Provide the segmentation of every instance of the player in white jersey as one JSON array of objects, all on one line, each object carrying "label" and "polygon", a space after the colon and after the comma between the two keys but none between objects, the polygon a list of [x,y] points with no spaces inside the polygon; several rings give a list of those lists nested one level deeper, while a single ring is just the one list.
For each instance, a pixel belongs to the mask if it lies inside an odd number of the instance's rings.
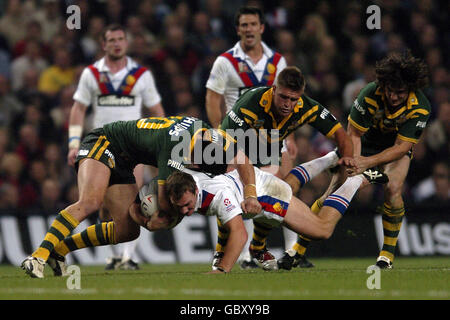
[{"label": "player in white jersey", "polygon": [[[92,127],[87,129],[99,128],[108,123],[120,120],[133,120],[141,118],[144,106],[145,115],[161,117],[165,115],[161,102],[161,97],[157,90],[153,76],[150,70],[137,64],[134,60],[126,56],[128,45],[125,29],[119,25],[111,25],[104,30],[102,41],[102,46],[105,53],[104,57],[84,69],[80,78],[77,89],[73,97],[74,103],[71,110],[69,122],[69,142],[68,163],[73,167],[79,148],[80,142],[85,124],[85,119],[87,108],[92,107],[93,114]],[[137,240],[123,244],[121,248],[115,248],[121,253],[116,257],[111,258],[107,266],[107,270],[116,267],[134,269],[138,266],[132,259]],[[144,181],[144,165],[138,165],[135,170],[136,184],[141,187]],[[101,218],[108,219],[107,213],[102,211]]]},{"label": "player in white jersey", "polygon": [[[236,23],[237,33],[241,40],[236,43],[234,47],[217,57],[214,63],[206,84],[207,91],[206,96],[206,108],[209,121],[212,126],[218,128],[224,116],[233,106],[240,95],[250,88],[257,86],[271,86],[277,76],[286,66],[286,60],[282,55],[268,47],[262,40],[262,35],[264,31],[264,18],[260,9],[244,7],[238,13],[236,17]],[[223,98],[225,105],[225,110],[221,107]]]},{"label": "player in white jersey", "polygon": [[[365,185],[371,180],[369,176],[361,174],[349,178],[334,193],[327,197],[318,215],[314,214],[307,205],[293,195],[290,186],[285,182],[271,174],[255,168],[255,177],[258,199],[262,205],[262,211],[255,215],[245,215],[241,207],[243,199],[243,185],[236,171],[216,176],[212,178],[205,174],[186,169],[172,173],[166,181],[167,195],[174,209],[179,215],[190,216],[195,212],[205,215],[215,215],[230,233],[223,257],[218,266],[211,273],[230,272],[247,240],[247,234],[243,222],[243,216],[274,226],[284,225],[296,233],[305,235],[314,239],[328,239],[332,234],[336,225],[345,213],[351,200],[360,186]],[[276,261],[271,266],[262,258],[259,265],[266,270],[274,270],[278,268]],[[133,210],[138,210],[139,206],[135,205]]]},{"label": "player in white jersey", "polygon": [[[237,13],[235,19],[236,30],[240,39],[233,48],[217,57],[214,63],[208,80],[206,84],[206,108],[209,121],[214,128],[219,127],[226,113],[230,111],[239,97],[247,90],[253,87],[264,86],[271,86],[280,72],[287,66],[285,58],[279,53],[268,47],[262,40],[262,35],[264,31],[264,16],[260,8],[250,7],[242,7]],[[283,145],[281,167],[272,165],[263,169],[283,178],[293,166],[288,150],[288,146],[292,154],[297,154],[296,146],[292,135],[283,141]],[[285,229],[286,248],[290,248],[296,240],[296,235]],[[241,257],[243,268],[254,266],[251,262],[249,251],[245,250]],[[246,221],[247,232],[252,232],[254,224],[250,221]],[[217,252],[221,251],[219,246]]]}]

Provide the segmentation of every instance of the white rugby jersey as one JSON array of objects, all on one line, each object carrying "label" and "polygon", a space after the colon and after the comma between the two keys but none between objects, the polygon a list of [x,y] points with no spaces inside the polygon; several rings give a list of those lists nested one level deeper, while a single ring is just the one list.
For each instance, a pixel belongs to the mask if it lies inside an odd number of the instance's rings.
[{"label": "white rugby jersey", "polygon": [[[216,176],[212,178],[203,173],[185,169],[184,171],[191,174],[196,182],[199,191],[195,211],[203,215],[216,215],[223,224],[226,223],[236,216],[243,213],[241,208],[241,204],[244,200],[243,193],[243,186],[236,169],[228,173]],[[262,212],[256,216],[252,215],[243,214],[243,218],[252,218],[272,225],[277,226],[283,221],[289,205],[292,195],[292,191],[289,185],[285,182],[271,174],[263,171],[255,167],[255,171],[256,187],[259,201],[263,208]]]},{"label": "white rugby jersey", "polygon": [[216,58],[205,87],[224,96],[225,103],[227,112],[232,108],[239,96],[249,88],[257,86],[271,86],[278,75],[286,66],[286,59],[278,53],[269,48],[264,42],[262,42],[263,50],[263,56],[255,65],[251,59],[243,50],[239,41],[235,46],[226,52]]},{"label": "white rugby jersey", "polygon": [[84,69],[80,78],[77,89],[73,97],[73,99],[87,106],[92,106],[93,110],[93,128],[101,127],[105,124],[120,120],[133,120],[141,118],[141,106],[151,107],[161,102],[161,96],[157,90],[153,76],[150,70],[140,66],[133,60],[127,56],[127,67],[112,75],[105,63],[105,57],[99,60]]}]

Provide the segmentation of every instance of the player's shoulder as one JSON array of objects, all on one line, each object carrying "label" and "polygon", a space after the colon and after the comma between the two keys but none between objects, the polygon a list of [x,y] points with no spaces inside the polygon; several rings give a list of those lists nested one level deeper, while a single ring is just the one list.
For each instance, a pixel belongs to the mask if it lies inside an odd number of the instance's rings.
[{"label": "player's shoulder", "polygon": [[[251,88],[246,91],[240,96],[235,105],[239,106],[244,105],[249,108],[254,108],[259,106],[260,102],[263,103],[264,105],[264,101],[261,101],[262,100],[265,93],[269,91],[272,87],[263,86],[259,87]],[[266,100],[268,104],[271,97],[270,97]]]},{"label": "player's shoulder", "polygon": [[303,108],[309,108],[314,107],[318,105],[321,105],[320,102],[312,98],[306,94],[305,93],[301,95],[301,96],[298,103],[302,105],[300,106]]},{"label": "player's shoulder", "polygon": [[431,105],[428,99],[422,90],[419,89],[415,91],[409,96],[410,101],[409,101],[413,107],[414,108],[421,108],[426,110],[430,112],[431,110]]},{"label": "player's shoulder", "polygon": [[374,82],[370,82],[363,87],[360,91],[359,96],[362,97],[368,97],[374,99],[378,97],[381,98],[382,95],[380,86],[377,83],[373,81]]}]

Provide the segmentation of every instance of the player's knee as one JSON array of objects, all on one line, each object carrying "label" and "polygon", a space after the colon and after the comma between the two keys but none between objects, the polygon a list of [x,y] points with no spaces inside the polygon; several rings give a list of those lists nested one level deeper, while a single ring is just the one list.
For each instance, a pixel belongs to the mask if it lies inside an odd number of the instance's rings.
[{"label": "player's knee", "polygon": [[120,230],[120,228],[117,228],[119,226],[116,226],[116,231],[117,242],[120,243],[127,242],[135,240],[139,237],[140,233],[140,228],[132,228],[125,230]]},{"label": "player's knee", "polygon": [[79,203],[84,209],[87,213],[91,213],[100,209],[102,204],[102,200],[94,197],[90,197],[79,201]]},{"label": "player's knee", "polygon": [[320,239],[325,240],[326,240],[330,239],[333,233],[334,229],[334,228],[332,229],[328,228],[323,231],[322,238]]},{"label": "player's knee", "polygon": [[400,197],[402,193],[403,187],[403,182],[393,180],[395,181],[391,181],[387,184],[385,192],[387,198],[393,198]]}]

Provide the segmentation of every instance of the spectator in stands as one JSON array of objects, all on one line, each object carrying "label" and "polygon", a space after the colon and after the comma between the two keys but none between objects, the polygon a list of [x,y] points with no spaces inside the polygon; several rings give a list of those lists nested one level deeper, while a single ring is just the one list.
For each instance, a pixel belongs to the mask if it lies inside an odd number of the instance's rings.
[{"label": "spectator in stands", "polygon": [[49,55],[49,48],[46,43],[42,39],[42,28],[39,22],[35,20],[30,20],[27,24],[26,32],[25,36],[21,40],[17,41],[15,45],[12,49],[12,54],[14,58],[19,57],[25,53],[28,42],[33,41],[38,43],[40,47],[40,51],[42,51],[45,55]]},{"label": "spectator in stands", "polygon": [[75,69],[73,66],[71,61],[72,59],[70,52],[66,49],[61,48],[56,52],[54,52],[54,60],[52,65],[43,71],[40,77],[38,87],[40,91],[52,98],[56,96],[63,87],[73,84],[75,80]]},{"label": "spectator in stands", "polygon": [[427,131],[426,137],[426,141],[428,146],[432,151],[435,157],[439,159],[449,159],[450,151],[450,101],[447,101],[440,104],[439,106],[437,118],[431,122]]},{"label": "spectator in stands", "polygon": [[25,44],[23,55],[19,56],[13,60],[11,65],[12,83],[12,89],[17,92],[23,89],[27,89],[24,85],[24,80],[25,74],[28,70],[32,69],[38,72],[39,75],[42,72],[48,67],[48,63],[43,57],[41,53],[41,47],[40,43],[36,40],[28,40]]},{"label": "spectator in stands", "polygon": [[18,136],[18,142],[16,146],[15,151],[21,159],[25,166],[29,165],[33,159],[40,157],[44,151],[44,143],[41,139],[39,135],[38,130],[35,125],[27,123],[20,125]]},{"label": "spectator in stands", "polygon": [[2,159],[4,155],[8,150],[9,147],[11,143],[9,135],[9,129],[3,126],[0,126],[0,159]]},{"label": "spectator in stands", "polygon": [[27,24],[28,16],[25,6],[22,5],[20,0],[8,0],[6,4],[6,11],[0,19],[0,33],[4,35],[8,41],[8,45],[10,49],[14,47],[16,43],[24,37],[26,33]]},{"label": "spectator in stands", "polygon": [[53,37],[60,29],[64,24],[64,18],[61,14],[60,1],[56,0],[43,0],[43,7],[37,8],[31,18],[39,22],[42,28],[42,38],[44,42],[49,42]]},{"label": "spectator in stands", "polygon": [[0,126],[4,126],[9,127],[15,117],[21,113],[24,110],[23,105],[12,92],[9,80],[4,76],[0,74]]},{"label": "spectator in stands", "polygon": [[177,73],[180,72],[190,77],[199,62],[199,57],[197,53],[187,41],[186,37],[186,33],[184,29],[174,22],[170,22],[167,27],[165,35],[166,37],[166,41],[164,46],[154,54],[155,63],[163,64],[166,60],[170,58],[175,60],[179,66]]},{"label": "spectator in stands", "polygon": [[41,188],[41,192],[37,207],[40,213],[47,215],[52,215],[56,212],[60,211],[66,206],[61,200],[62,187],[59,181],[55,179],[48,178],[43,181]]},{"label": "spectator in stands", "polygon": [[0,215],[16,215],[18,210],[19,198],[19,191],[17,186],[13,184],[9,183],[4,183],[0,185]]},{"label": "spectator in stands", "polygon": [[87,60],[89,62],[97,60],[97,56],[99,58],[103,54],[101,50],[101,35],[103,30],[105,26],[105,22],[103,17],[98,16],[94,16],[89,20],[89,24],[86,33],[81,37],[80,41],[80,45],[83,51],[83,53]]},{"label": "spectator in stands", "polygon": [[431,206],[443,207],[450,205],[450,194],[449,171],[449,167],[448,162],[442,161],[438,161],[433,167],[433,172],[432,176],[422,183],[425,188],[422,188],[422,192],[423,192],[429,195],[419,203],[424,204]]}]

